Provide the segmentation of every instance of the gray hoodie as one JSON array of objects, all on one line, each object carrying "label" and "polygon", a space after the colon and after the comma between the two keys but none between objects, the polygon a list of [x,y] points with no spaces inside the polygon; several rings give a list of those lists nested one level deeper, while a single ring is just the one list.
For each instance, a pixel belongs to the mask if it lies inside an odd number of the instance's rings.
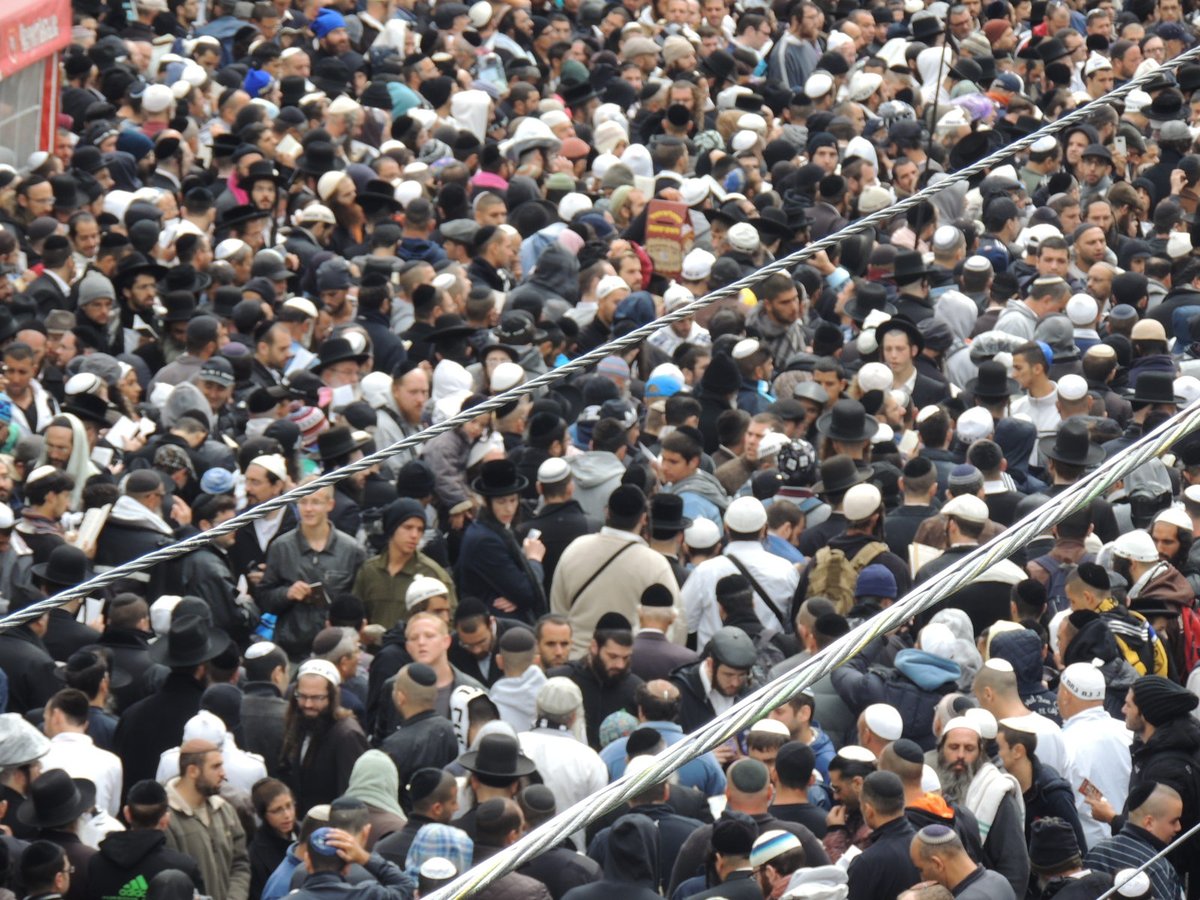
[{"label": "gray hoodie", "polygon": [[620,484],[626,470],[621,460],[610,451],[588,451],[569,460],[576,483],[574,498],[578,501],[586,514],[604,521],[608,497]]}]

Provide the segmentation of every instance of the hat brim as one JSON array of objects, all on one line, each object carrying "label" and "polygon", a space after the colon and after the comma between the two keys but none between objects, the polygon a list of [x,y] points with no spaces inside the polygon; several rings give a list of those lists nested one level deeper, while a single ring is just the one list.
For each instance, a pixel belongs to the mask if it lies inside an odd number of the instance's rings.
[{"label": "hat brim", "polygon": [[901,331],[906,334],[910,342],[920,350],[925,349],[925,338],[917,327],[906,319],[894,317],[876,327],[875,332],[877,340],[882,344],[882,336],[891,331]]},{"label": "hat brim", "polygon": [[856,434],[840,433],[832,431],[832,422],[834,414],[832,411],[824,414],[817,419],[817,429],[820,434],[833,440],[848,442],[869,441],[878,431],[879,423],[869,415],[864,414],[862,425],[862,431]]},{"label": "hat brim", "polygon": [[150,645],[147,652],[151,660],[171,668],[178,667],[197,666],[209,661],[220,655],[232,641],[221,629],[211,628],[208,632],[204,648],[187,657],[173,657],[170,653],[169,638],[166,634]]},{"label": "hat brim", "polygon": [[784,223],[778,222],[771,219],[756,218],[750,220],[750,224],[757,230],[762,240],[791,240],[794,235],[794,229]]},{"label": "hat brim", "polygon": [[819,481],[814,484],[811,489],[814,494],[821,495],[825,495],[847,490],[851,487],[864,482],[874,476],[874,471],[872,466],[865,469],[856,469],[854,480],[841,484],[826,486],[823,481]]},{"label": "hat brim", "polygon": [[429,343],[435,343],[452,340],[458,340],[469,337],[481,329],[467,325],[456,325],[434,330],[425,335],[424,340]]},{"label": "hat brim", "polygon": [[1039,450],[1044,457],[1052,460],[1070,465],[1079,465],[1087,467],[1098,465],[1106,457],[1103,447],[1089,441],[1088,453],[1083,460],[1076,457],[1068,457],[1056,451],[1055,446],[1057,435],[1038,439]]},{"label": "hat brim", "polygon": [[164,279],[168,271],[166,267],[151,263],[137,265],[123,271],[115,273],[111,280],[115,288],[120,289],[139,275],[151,275],[158,282]]},{"label": "hat brim", "polygon": [[482,497],[498,497],[519,494],[527,488],[529,484],[528,478],[518,474],[513,482],[505,485],[495,485],[489,486],[484,484],[482,477],[478,477],[472,481],[471,490]]},{"label": "hat brim", "polygon": [[71,778],[79,794],[77,803],[51,811],[49,816],[44,818],[39,815],[31,797],[27,797],[17,809],[17,819],[23,824],[40,828],[54,828],[68,824],[76,820],[84,813],[93,809],[95,805],[96,789],[95,783],[87,779]]},{"label": "hat brim", "polygon": [[319,374],[326,368],[332,365],[347,361],[352,361],[361,365],[369,359],[369,354],[363,353],[345,353],[319,362],[310,370],[315,374]]},{"label": "hat brim", "polygon": [[967,381],[963,391],[973,397],[978,397],[986,399],[1005,399],[1021,394],[1021,389],[1018,382],[1014,379],[1005,377],[1006,391],[1003,393],[980,389],[978,377]]},{"label": "hat brim", "polygon": [[93,577],[94,573],[90,568],[86,571],[82,580],[78,581],[64,580],[58,575],[52,574],[49,570],[49,562],[44,562],[30,566],[30,573],[33,577],[59,587],[70,588],[82,583]]},{"label": "hat brim", "polygon": [[527,776],[536,772],[536,764],[519,752],[516,759],[516,766],[514,772],[500,772],[478,766],[480,750],[466,752],[459,757],[457,761],[465,769],[477,775],[500,778],[517,778]]},{"label": "hat brim", "polygon": [[364,194],[356,197],[356,203],[365,211],[377,211],[387,207],[391,212],[403,212],[405,208],[403,204],[396,200],[394,196],[387,196],[380,194]]},{"label": "hat brim", "polygon": [[369,435],[368,437],[351,440],[348,445],[332,448],[334,452],[323,452],[319,448],[309,453],[312,458],[322,461],[326,461],[339,458],[347,455],[365,446],[373,439]]},{"label": "hat brim", "polygon": [[193,270],[193,277],[191,283],[186,285],[172,286],[168,288],[164,280],[159,282],[160,289],[164,291],[171,290],[177,290],[186,291],[190,293],[200,293],[205,291],[212,285],[213,281],[212,277],[207,273]]},{"label": "hat brim", "polygon": [[666,532],[681,532],[694,525],[694,520],[690,517],[682,516],[678,519],[662,522],[657,521],[651,516],[648,527],[653,531]]},{"label": "hat brim", "polygon": [[320,176],[329,171],[343,171],[346,164],[335,155],[328,165],[323,164],[319,168],[313,160],[309,159],[306,155],[302,154],[296,161],[295,167],[295,171],[308,175]]},{"label": "hat brim", "polygon": [[1187,399],[1181,396],[1176,395],[1171,399],[1167,399],[1160,397],[1150,397],[1143,395],[1139,396],[1135,388],[1121,392],[1121,395],[1131,402],[1144,403],[1154,405],[1160,405],[1173,404],[1179,406],[1184,406],[1188,405]]},{"label": "hat brim", "polygon": [[860,308],[857,297],[853,297],[844,305],[844,313],[855,322],[861,324],[871,312],[878,311],[882,312],[890,316],[894,316],[898,313],[895,306],[889,302],[885,301],[882,308]]}]

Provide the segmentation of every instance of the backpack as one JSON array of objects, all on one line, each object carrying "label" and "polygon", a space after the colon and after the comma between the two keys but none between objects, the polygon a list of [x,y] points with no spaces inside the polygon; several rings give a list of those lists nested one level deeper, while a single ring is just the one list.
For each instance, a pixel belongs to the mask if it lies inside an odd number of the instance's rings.
[{"label": "backpack", "polygon": [[864,546],[849,560],[844,551],[837,548],[823,547],[816,552],[808,582],[805,599],[815,596],[825,597],[833,601],[839,615],[846,615],[854,605],[856,582],[860,571],[889,549],[886,543],[873,540]]},{"label": "backpack", "polygon": [[[1065,587],[1068,571],[1071,567],[1064,564],[1048,553],[1031,560],[1045,570],[1049,576],[1049,581],[1047,585],[1047,616],[1051,617],[1056,613],[1070,608],[1070,603],[1065,591]],[[1086,552],[1080,559],[1079,563],[1095,561],[1095,555]]]},{"label": "backpack", "polygon": [[1186,606],[1181,609],[1180,618],[1181,632],[1184,656],[1185,672],[1180,674],[1186,677],[1200,664],[1200,616],[1194,606]]}]

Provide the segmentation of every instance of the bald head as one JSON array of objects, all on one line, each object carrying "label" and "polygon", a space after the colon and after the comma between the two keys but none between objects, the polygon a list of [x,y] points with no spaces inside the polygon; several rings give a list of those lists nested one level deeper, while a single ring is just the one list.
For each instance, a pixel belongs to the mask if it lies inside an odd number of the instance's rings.
[{"label": "bald head", "polygon": [[1138,807],[1130,811],[1130,820],[1135,822],[1146,816],[1160,818],[1168,815],[1175,806],[1182,803],[1181,795],[1173,788],[1164,784],[1158,784]]},{"label": "bald head", "polygon": [[921,829],[914,837],[912,847],[915,854],[925,861],[929,861],[937,857],[945,859],[955,859],[966,854],[960,838],[954,830],[945,826],[935,825]]}]

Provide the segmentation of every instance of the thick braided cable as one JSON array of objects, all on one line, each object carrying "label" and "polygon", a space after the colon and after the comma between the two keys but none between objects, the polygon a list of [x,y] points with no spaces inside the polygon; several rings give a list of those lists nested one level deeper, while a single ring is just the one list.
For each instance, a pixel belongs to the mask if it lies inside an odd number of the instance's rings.
[{"label": "thick braided cable", "polygon": [[1200,831],[1200,821],[1190,828],[1176,836],[1174,840],[1157,853],[1130,871],[1127,876],[1119,881],[1114,880],[1114,885],[1102,894],[1097,900],[1105,900],[1113,896],[1139,873],[1143,872],[1156,862],[1169,854],[1175,849]]},{"label": "thick braided cable", "polygon": [[[297,501],[300,498],[337,483],[473,419],[585,369],[606,357],[633,347],[667,325],[690,316],[718,300],[737,296],[742,289],[750,288],[769,275],[785,271],[850,237],[882,224],[916,204],[948,188],[953,183],[983,171],[1041,139],[1085,118],[1099,106],[1125,95],[1150,80],[1157,69],[1132,80],[1025,137],[1018,140],[885,209],[857,220],[843,229],[764,266],[733,283],[708,294],[548,372],[358,460],[245,511],[217,526],[108,570],[76,586],[4,617],[0,622],[0,633],[32,620],[71,601],[81,599],[132,574],[174,560]],[[1200,45],[1164,63],[1162,69],[1173,69],[1200,56]]]},{"label": "thick braided cable", "polygon": [[574,833],[671,774],[682,765],[721,744],[859,653],[868,643],[898,627],[966,585],[1065,518],[1100,497],[1109,486],[1133,470],[1165,452],[1174,442],[1200,428],[1200,400],[1181,412],[990,541],[837,640],[793,670],[755,691],[713,720],[655,757],[653,765],[634,777],[625,776],[553,818],[500,853],[479,864],[431,896],[431,900],[448,900],[466,897],[558,843],[564,834]]}]

